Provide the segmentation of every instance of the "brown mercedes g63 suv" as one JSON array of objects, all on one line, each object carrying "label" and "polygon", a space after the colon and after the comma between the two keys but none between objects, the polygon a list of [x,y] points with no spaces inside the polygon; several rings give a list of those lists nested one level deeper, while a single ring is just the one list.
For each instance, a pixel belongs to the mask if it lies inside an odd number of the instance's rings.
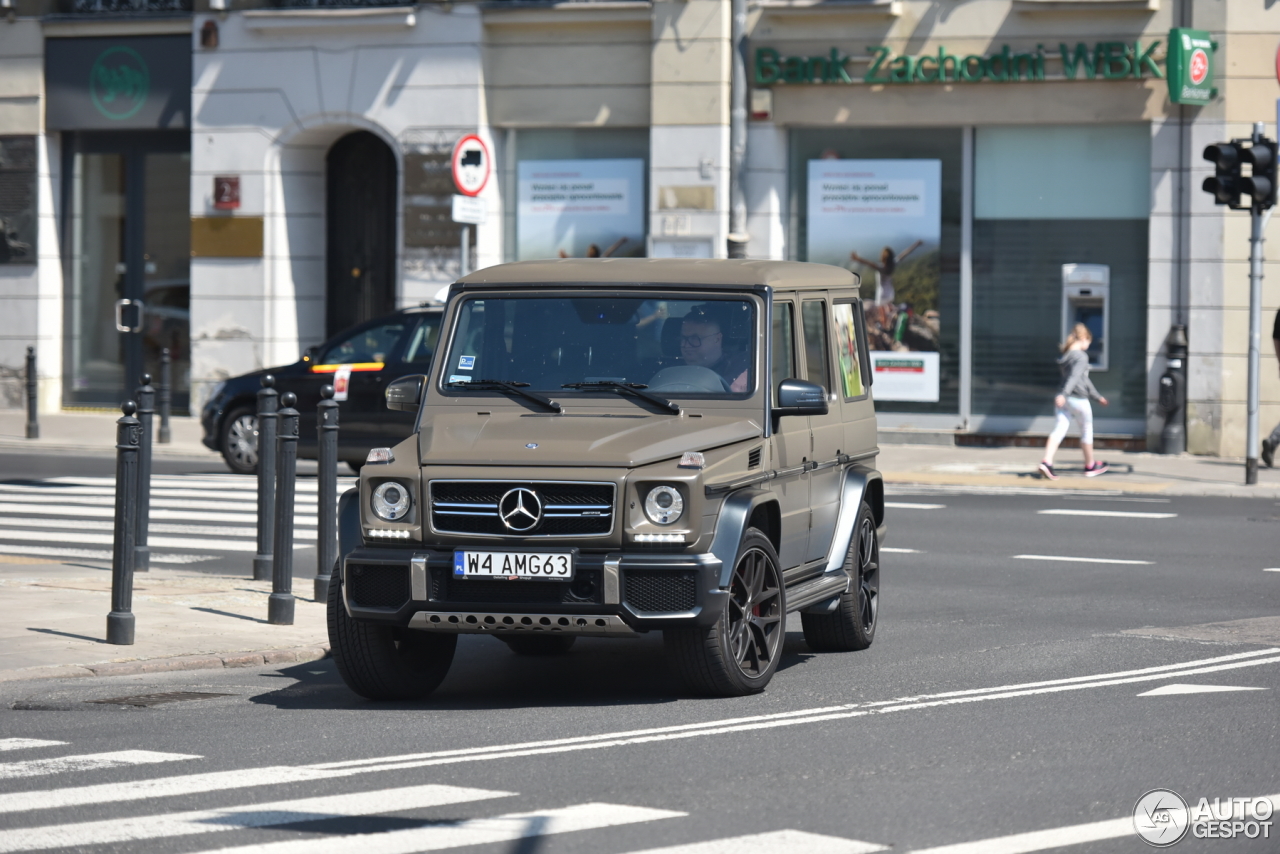
[{"label": "brown mercedes g63 suv", "polygon": [[388,408],[418,412],[415,434],[395,447],[372,449],[358,485],[340,501],[340,555],[328,601],[329,636],[338,671],[354,692],[372,699],[416,699],[432,692],[448,673],[459,633],[491,634],[522,654],[563,653],[579,635],[611,637],[661,630],[674,669],[699,693],[729,696],[762,691],[778,667],[787,613],[799,611],[806,641],[815,650],[863,650],[876,631],[884,505],[863,313],[856,276],[840,268],[806,263],[714,260],[583,259],[509,264],[481,270],[453,284],[431,374],[401,378],[386,389]]}]

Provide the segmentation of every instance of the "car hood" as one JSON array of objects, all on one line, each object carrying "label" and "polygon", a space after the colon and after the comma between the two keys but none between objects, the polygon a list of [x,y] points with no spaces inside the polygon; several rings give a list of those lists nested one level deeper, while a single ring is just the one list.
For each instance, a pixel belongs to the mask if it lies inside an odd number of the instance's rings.
[{"label": "car hood", "polygon": [[675,457],[688,450],[705,450],[762,436],[761,423],[737,413],[674,416],[662,414],[572,413],[558,415],[496,411],[491,414],[479,414],[472,410],[466,412],[426,411],[419,439],[422,464],[636,467]]}]

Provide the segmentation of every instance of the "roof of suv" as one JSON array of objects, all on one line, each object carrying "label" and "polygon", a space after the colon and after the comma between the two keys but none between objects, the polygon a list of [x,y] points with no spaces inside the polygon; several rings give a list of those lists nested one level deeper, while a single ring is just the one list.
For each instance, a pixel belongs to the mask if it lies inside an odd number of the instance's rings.
[{"label": "roof of suv", "polygon": [[859,279],[854,273],[834,266],[810,263],[782,261],[603,258],[599,259],[570,259],[516,262],[482,269],[459,280],[464,287],[493,285],[541,287],[552,284],[605,284],[616,287],[642,287],[657,284],[704,288],[736,288],[765,285],[777,288],[824,289],[857,287]]}]

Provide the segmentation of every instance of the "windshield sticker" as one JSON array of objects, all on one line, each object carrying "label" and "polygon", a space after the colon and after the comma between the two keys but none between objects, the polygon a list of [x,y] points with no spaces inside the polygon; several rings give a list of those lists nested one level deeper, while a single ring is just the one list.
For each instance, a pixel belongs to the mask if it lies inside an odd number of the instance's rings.
[{"label": "windshield sticker", "polygon": [[451,383],[469,383],[471,380],[471,376],[461,375],[450,375],[448,382]]},{"label": "windshield sticker", "polygon": [[461,371],[470,371],[474,369],[475,357],[474,355],[460,355],[457,369]]}]

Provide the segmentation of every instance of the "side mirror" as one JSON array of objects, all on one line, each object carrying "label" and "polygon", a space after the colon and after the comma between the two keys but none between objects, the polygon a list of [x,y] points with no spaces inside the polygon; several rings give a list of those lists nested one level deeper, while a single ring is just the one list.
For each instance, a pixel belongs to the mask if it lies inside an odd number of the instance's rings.
[{"label": "side mirror", "polygon": [[799,379],[791,378],[782,381],[779,388],[778,398],[779,404],[772,409],[774,416],[809,415],[824,415],[828,413],[827,391],[820,385]]},{"label": "side mirror", "polygon": [[426,375],[409,375],[396,380],[388,385],[385,394],[387,408],[394,411],[415,412],[419,409],[426,380]]}]

